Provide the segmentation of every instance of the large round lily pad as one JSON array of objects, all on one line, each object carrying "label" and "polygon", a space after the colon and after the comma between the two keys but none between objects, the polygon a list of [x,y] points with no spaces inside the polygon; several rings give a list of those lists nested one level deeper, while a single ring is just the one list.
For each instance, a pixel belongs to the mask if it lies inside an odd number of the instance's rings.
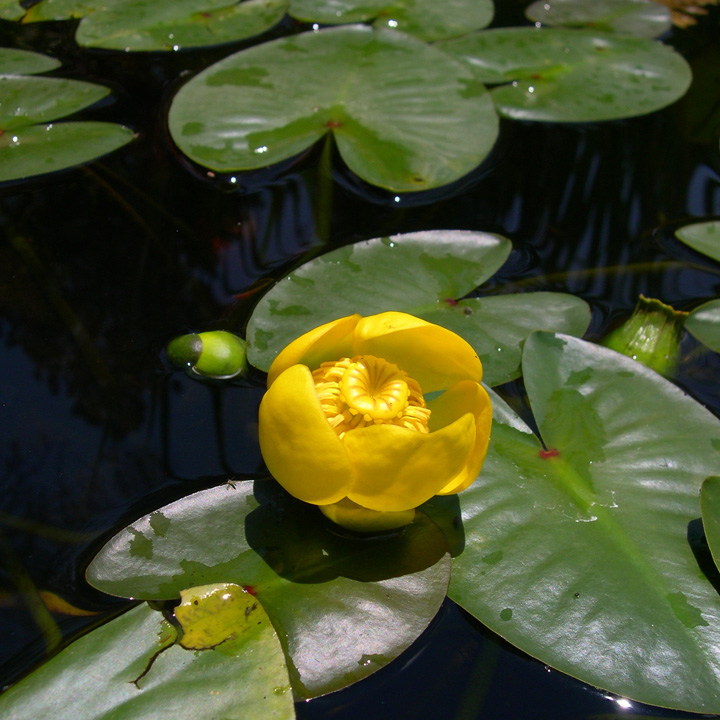
[{"label": "large round lily pad", "polygon": [[648,39],[582,30],[521,28],[505,28],[484,31],[436,44],[445,51],[468,62],[482,83],[506,83],[490,91],[499,114],[512,119],[561,122],[586,122],[638,116],[663,108],[685,95],[692,76],[688,63],[670,47]]},{"label": "large round lily pad", "polygon": [[240,3],[229,0],[174,0],[168,3],[149,0],[43,0],[29,9],[22,21],[29,22],[70,18],[82,18],[76,33],[78,45],[129,51],[165,51],[220,44],[244,39],[263,33],[279,22],[285,14],[289,0],[244,0]]},{"label": "large round lily pad", "polygon": [[685,322],[685,328],[702,343],[716,352],[720,352],[720,300],[712,300],[700,306],[691,312]]},{"label": "large round lily pad", "polygon": [[199,651],[187,650],[176,643],[177,632],[160,612],[142,604],[80,638],[0,697],[0,715],[6,720],[52,717],[58,720],[137,720],[141,718],[172,718],[176,720],[193,720],[210,717],[231,720],[264,720],[268,718],[292,720],[295,716],[283,654],[278,638],[262,609],[256,606],[245,616],[244,611],[237,619],[232,630],[233,638],[213,648]]},{"label": "large round lily pad", "polygon": [[423,190],[455,181],[479,165],[495,142],[498,121],[490,97],[467,66],[415,38],[396,31],[351,26],[306,33],[269,42],[229,56],[194,77],[176,94],[169,112],[169,129],[179,149],[194,161],[215,171],[227,172],[260,168],[300,154],[331,131],[341,156],[352,171],[370,183],[397,191]]},{"label": "large round lily pad", "polygon": [[401,653],[422,633],[436,613],[446,594],[450,563],[445,538],[437,526],[420,513],[415,523],[394,535],[370,539],[342,537],[329,528],[318,509],[293,500],[271,480],[222,486],[190,495],[139,520],[112,538],[90,565],[86,577],[94,587],[114,595],[146,599],[174,599],[187,587],[228,581],[242,586],[255,594],[277,628],[291,664],[290,671],[295,697],[307,698],[344,687],[377,670]]},{"label": "large round lily pad", "polygon": [[585,0],[536,0],[525,10],[526,18],[544,25],[591,29],[602,32],[622,33],[640,37],[657,37],[670,29],[672,22],[670,10],[659,3],[651,0],[594,0],[590,3]]},{"label": "large round lily pad", "polygon": [[486,27],[492,20],[494,9],[492,0],[449,0],[439,3],[435,0],[291,0],[289,14],[299,20],[330,25],[374,21],[375,27],[387,27],[399,30],[426,40],[434,40],[462,35]]},{"label": "large round lily pad", "polygon": [[531,331],[545,329],[583,335],[591,316],[587,304],[579,298],[559,293],[537,293],[459,300],[489,278],[503,264],[510,250],[510,241],[500,236],[486,233],[462,231],[426,231],[369,240],[333,251],[308,262],[278,282],[259,302],[249,322],[247,330],[249,362],[265,371],[281,349],[301,334],[325,322],[356,313],[368,315],[386,311],[403,311],[449,328],[463,337],[473,346],[483,362],[485,382],[491,386],[519,376],[521,344]]},{"label": "large round lily pad", "polygon": [[[700,484],[716,470],[720,459],[720,422],[699,404],[657,374],[621,354],[568,336],[536,333],[526,341],[523,359],[524,377],[532,409],[544,444],[500,401],[494,403],[494,418],[489,455],[476,483],[458,496],[463,521],[451,544],[456,548],[449,596],[509,642],[551,666],[618,695],[654,705],[707,713],[720,713],[720,595],[703,571],[706,559],[693,539],[700,516]],[[438,497],[430,506],[441,515],[458,511]]]}]

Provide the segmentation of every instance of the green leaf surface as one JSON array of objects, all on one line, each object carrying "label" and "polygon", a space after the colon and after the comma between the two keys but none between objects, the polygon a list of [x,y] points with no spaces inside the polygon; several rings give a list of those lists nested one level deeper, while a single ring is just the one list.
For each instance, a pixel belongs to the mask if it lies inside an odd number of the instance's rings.
[{"label": "green leaf surface", "polygon": [[447,184],[464,176],[479,165],[495,143],[498,119],[487,91],[466,65],[404,33],[356,25],[300,34],[259,45],[227,57],[191,79],[175,96],[169,112],[169,130],[180,150],[198,164],[222,172],[256,169],[296,156],[332,131],[341,157],[351,170],[367,182],[398,192],[422,190]]},{"label": "green leaf surface", "polygon": [[198,651],[187,650],[175,643],[177,632],[161,613],[143,604],[83,636],[0,697],[0,714],[4,720],[27,720],[50,717],[60,720],[149,720],[215,718],[246,720],[291,719],[295,717],[287,671],[278,637],[260,605],[254,600],[255,607],[246,616],[243,612],[237,621],[236,636],[213,649]]},{"label": "green leaf surface", "polygon": [[705,479],[702,485],[701,492],[701,500],[702,522],[705,537],[716,567],[720,570],[720,477],[716,476],[712,476]]},{"label": "green leaf surface", "polygon": [[700,306],[691,312],[685,322],[685,328],[702,343],[711,349],[715,352],[720,352],[720,300],[712,300]]},{"label": "green leaf surface", "polygon": [[547,292],[535,292],[468,299],[458,302],[456,306],[446,303],[439,303],[436,309],[417,313],[424,319],[445,327],[457,333],[472,345],[482,361],[485,383],[492,386],[507,382],[519,376],[523,342],[532,332],[540,330],[555,331],[582,337],[590,322],[590,309],[586,302],[579,298],[568,294]]},{"label": "green leaf surface", "polygon": [[10,48],[0,48],[0,75],[36,74],[52,70],[62,65],[58,60],[49,56],[25,50]]},{"label": "green leaf surface", "polygon": [[659,375],[615,352],[568,336],[536,333],[525,342],[523,370],[530,403],[547,451],[533,434],[502,402],[496,402],[490,449],[477,482],[458,496],[460,509],[438,497],[423,508],[448,528],[454,514],[462,514],[462,527],[450,536],[455,555],[449,596],[509,642],[548,665],[615,694],[649,704],[707,713],[720,713],[720,595],[702,571],[702,557],[696,557],[689,536],[700,515],[699,491],[703,479],[717,470],[720,453],[720,424],[714,416]]},{"label": "green leaf surface", "polygon": [[586,122],[632,117],[652,112],[671,104],[684,95],[692,78],[690,67],[684,59],[670,47],[648,39],[582,30],[521,28],[505,28],[483,31],[457,39],[437,42],[437,47],[469,63],[481,83],[506,83],[490,91],[499,114],[512,119],[560,122]]},{"label": "green leaf surface", "polygon": [[[93,12],[97,9],[102,7],[104,0],[41,0],[28,8],[23,18],[24,23],[44,21],[62,20],[76,18],[81,18]],[[132,3],[137,7],[138,3]]]},{"label": "green leaf surface", "polygon": [[2,99],[0,106],[0,129],[5,133],[14,129],[33,124],[46,122],[64,117],[89,106],[107,95],[110,91],[106,87],[88,82],[58,78],[11,75],[0,75],[0,95]]},{"label": "green leaf surface", "polygon": [[703,254],[715,260],[720,261],[720,220],[702,222],[686,225],[676,230],[675,235],[682,242],[694,250]]},{"label": "green leaf surface", "polygon": [[437,526],[420,513],[415,523],[395,534],[371,539],[339,536],[317,509],[290,498],[272,481],[254,481],[212,488],[189,496],[140,519],[111,539],[89,566],[87,577],[92,586],[114,595],[146,599],[174,599],[187,587],[227,581],[246,587],[261,602],[281,636],[288,658],[295,697],[308,698],[344,687],[377,670],[406,649],[427,627],[446,595],[450,562],[445,538]]},{"label": "green leaf surface", "polygon": [[89,122],[67,122],[25,127],[0,135],[0,181],[13,180],[64,169],[93,160],[114,150],[130,142],[134,136],[132,131],[126,127],[111,123]]},{"label": "green leaf surface", "polygon": [[603,32],[621,33],[641,37],[654,38],[671,29],[672,23],[670,9],[652,0],[593,0],[592,4],[584,0],[537,0],[526,9],[525,14],[529,20],[551,26],[562,26],[572,28],[583,28]]},{"label": "green leaf surface", "polygon": [[11,21],[21,19],[25,13],[25,9],[20,4],[19,0],[0,0],[0,19]]},{"label": "green leaf surface", "polygon": [[330,25],[374,21],[375,27],[389,27],[428,40],[453,37],[486,27],[492,20],[494,9],[492,0],[446,0],[440,4],[434,0],[291,0],[289,14],[299,20]]},{"label": "green leaf surface", "polygon": [[308,262],[278,282],[259,302],[249,322],[247,330],[249,362],[266,371],[279,351],[298,336],[323,323],[355,313],[366,315],[392,310],[406,312],[446,327],[459,334],[473,346],[483,362],[485,383],[495,385],[519,376],[521,342],[534,330],[545,329],[583,335],[590,318],[588,305],[578,298],[560,293],[531,293],[454,301],[472,291],[500,268],[510,252],[510,241],[497,235],[463,231],[426,231],[369,240],[333,251]]}]

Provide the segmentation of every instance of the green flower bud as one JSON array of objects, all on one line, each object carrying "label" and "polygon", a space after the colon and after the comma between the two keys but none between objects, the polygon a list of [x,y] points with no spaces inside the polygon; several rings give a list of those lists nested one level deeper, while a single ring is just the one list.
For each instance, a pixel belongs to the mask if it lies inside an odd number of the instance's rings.
[{"label": "green flower bud", "polygon": [[676,372],[680,357],[680,342],[683,326],[688,313],[678,311],[656,299],[648,299],[641,295],[630,319],[608,334],[601,344],[636,360],[666,377],[670,377]]},{"label": "green flower bud", "polygon": [[215,379],[229,379],[244,373],[247,368],[246,345],[244,340],[226,331],[212,331],[196,334],[187,334],[173,339],[166,347],[166,355],[174,365],[188,369],[192,373],[205,377]]}]

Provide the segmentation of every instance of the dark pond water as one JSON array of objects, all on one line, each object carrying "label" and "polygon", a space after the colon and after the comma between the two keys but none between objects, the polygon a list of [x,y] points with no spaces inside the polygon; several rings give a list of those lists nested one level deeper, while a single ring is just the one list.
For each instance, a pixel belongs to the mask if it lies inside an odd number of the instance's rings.
[{"label": "dark pond water", "polygon": [[[333,205],[323,211],[331,239],[321,243],[317,231],[318,150],[282,168],[212,181],[188,167],[170,144],[163,117],[173,92],[187,76],[243,45],[171,54],[121,54],[77,49],[67,24],[22,27],[0,23],[0,44],[47,52],[64,62],[57,75],[88,79],[113,87],[114,96],[82,117],[118,121],[138,130],[139,140],[102,161],[66,173],[0,187],[0,266],[1,411],[0,546],[4,563],[0,580],[0,684],[10,684],[42,659],[55,627],[31,601],[34,589],[58,594],[74,606],[102,612],[91,618],[52,613],[64,640],[125,605],[94,592],[83,581],[83,567],[104,540],[124,523],[191,491],[264,472],[256,440],[256,412],[265,379],[259,374],[231,387],[204,385],[166,367],[161,352],[166,341],[181,332],[222,327],[241,332],[258,295],[267,284],[311,253],[371,237],[423,229],[452,228],[500,232],[514,241],[512,256],[499,274],[477,291],[479,295],[537,290],[571,291],[592,305],[591,340],[628,315],[641,292],[686,310],[720,295],[719,266],[678,244],[672,228],[688,219],[720,215],[719,13],[715,10],[699,27],[668,38],[692,63],[697,79],[688,96],[670,109],[634,120],[573,126],[503,123],[498,145],[482,168],[449,189],[401,198],[359,183],[336,161],[332,169]],[[474,718],[491,720],[692,716],[627,703],[564,676],[510,648],[448,601],[426,634],[398,660],[353,688],[297,706],[299,718]],[[686,336],[678,383],[720,416],[719,358]],[[500,389],[520,408],[524,404],[520,383]],[[497,22],[519,23],[513,3],[508,3]]]}]

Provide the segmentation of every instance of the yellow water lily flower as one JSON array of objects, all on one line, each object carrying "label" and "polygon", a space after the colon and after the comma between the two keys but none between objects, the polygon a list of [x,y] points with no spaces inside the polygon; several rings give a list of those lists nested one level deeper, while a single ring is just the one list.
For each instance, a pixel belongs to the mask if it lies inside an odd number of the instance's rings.
[{"label": "yellow water lily flower", "polygon": [[[469,486],[478,475],[487,451],[492,419],[491,401],[481,384],[482,366],[472,346],[453,332],[404,313],[387,312],[372,316],[351,315],[320,326],[291,342],[276,358],[268,372],[268,388],[259,410],[259,437],[261,450],[269,471],[290,494],[319,507],[331,520],[355,530],[383,530],[411,523],[416,507],[435,495],[455,494]],[[442,392],[427,403],[423,394]]]}]

